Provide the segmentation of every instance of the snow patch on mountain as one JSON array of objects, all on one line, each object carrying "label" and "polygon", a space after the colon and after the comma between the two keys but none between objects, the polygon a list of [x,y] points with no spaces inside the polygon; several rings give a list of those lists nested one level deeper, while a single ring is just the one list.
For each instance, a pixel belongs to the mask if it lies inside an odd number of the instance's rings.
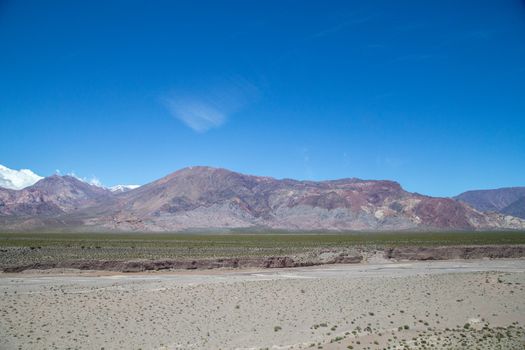
[{"label": "snow patch on mountain", "polygon": [[72,172],[68,174],[68,175],[72,176],[79,180],[94,186],[102,188],[110,191],[114,193],[117,193],[126,192],[133,189],[140,187],[140,185],[121,185],[109,186],[111,187],[106,186],[96,177],[86,178],[88,177],[81,177],[77,175],[73,172]]},{"label": "snow patch on mountain", "polygon": [[19,190],[32,185],[44,178],[27,169],[16,170],[8,168],[0,164],[0,187],[6,188],[8,189]]},{"label": "snow patch on mountain", "polygon": [[139,185],[116,185],[114,186],[108,187],[108,188],[110,191],[116,193],[125,192],[135,189],[141,186]]},{"label": "snow patch on mountain", "polygon": [[[15,190],[19,190],[33,185],[44,177],[38,175],[28,169],[21,169],[19,170],[11,169],[0,164],[0,187]],[[117,185],[108,187],[103,185],[101,181],[96,177],[89,178],[78,176],[73,172],[71,172],[66,175],[72,176],[79,180],[94,186],[106,189],[114,193],[119,193],[128,191],[140,187],[140,185]]]}]

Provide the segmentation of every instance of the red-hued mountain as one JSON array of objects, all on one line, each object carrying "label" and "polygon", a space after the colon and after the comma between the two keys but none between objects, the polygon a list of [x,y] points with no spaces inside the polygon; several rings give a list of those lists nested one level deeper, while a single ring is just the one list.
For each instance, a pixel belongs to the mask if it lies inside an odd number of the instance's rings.
[{"label": "red-hued mountain", "polygon": [[73,178],[56,176],[42,180],[32,186],[20,191],[7,190],[7,196],[0,192],[0,215],[4,216],[5,229],[27,228],[27,223],[43,216],[48,218],[59,217],[54,225],[74,226],[81,230],[98,230],[181,231],[185,230],[242,228],[296,230],[427,230],[436,229],[459,230],[500,229],[525,229],[525,221],[514,217],[493,213],[483,213],[455,200],[447,198],[435,198],[407,192],[396,182],[388,181],[362,180],[353,178],[329,181],[302,181],[245,175],[222,169],[206,167],[188,167],[151,183],[123,193],[116,193],[84,183]]}]

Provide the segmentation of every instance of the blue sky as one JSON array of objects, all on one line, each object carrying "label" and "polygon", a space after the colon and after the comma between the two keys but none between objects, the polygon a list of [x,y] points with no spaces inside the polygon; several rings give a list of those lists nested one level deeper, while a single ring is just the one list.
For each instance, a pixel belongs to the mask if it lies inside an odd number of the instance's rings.
[{"label": "blue sky", "polygon": [[525,185],[525,3],[519,0],[467,1],[10,1],[0,1],[0,163],[11,168],[29,168],[41,175],[72,172],[84,177],[96,177],[108,186],[120,183],[146,183],[188,165],[210,165],[258,175],[317,180],[350,177],[397,180],[408,190],[432,195],[449,196],[470,189]]}]

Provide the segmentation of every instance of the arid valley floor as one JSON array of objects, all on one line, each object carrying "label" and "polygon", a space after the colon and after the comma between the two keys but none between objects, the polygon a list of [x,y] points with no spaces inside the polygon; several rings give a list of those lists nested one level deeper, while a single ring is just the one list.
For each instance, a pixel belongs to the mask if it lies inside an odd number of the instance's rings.
[{"label": "arid valley floor", "polygon": [[464,261],[404,262],[376,262],[295,268],[291,269],[235,270],[222,269],[202,271],[154,272],[135,274],[121,274],[112,272],[48,271],[0,274],[0,349],[314,349],[524,349],[525,339],[525,259],[493,260],[483,259]]}]

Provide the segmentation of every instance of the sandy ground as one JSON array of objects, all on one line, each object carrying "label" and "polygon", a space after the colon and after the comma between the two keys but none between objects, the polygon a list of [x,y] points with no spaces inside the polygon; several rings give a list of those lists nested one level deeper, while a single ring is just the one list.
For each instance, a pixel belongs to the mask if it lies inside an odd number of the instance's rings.
[{"label": "sandy ground", "polygon": [[473,260],[468,261],[416,262],[379,264],[339,265],[289,269],[255,270],[223,270],[170,273],[125,274],[66,271],[46,273],[0,274],[0,349],[282,349],[525,349],[525,260]]}]

